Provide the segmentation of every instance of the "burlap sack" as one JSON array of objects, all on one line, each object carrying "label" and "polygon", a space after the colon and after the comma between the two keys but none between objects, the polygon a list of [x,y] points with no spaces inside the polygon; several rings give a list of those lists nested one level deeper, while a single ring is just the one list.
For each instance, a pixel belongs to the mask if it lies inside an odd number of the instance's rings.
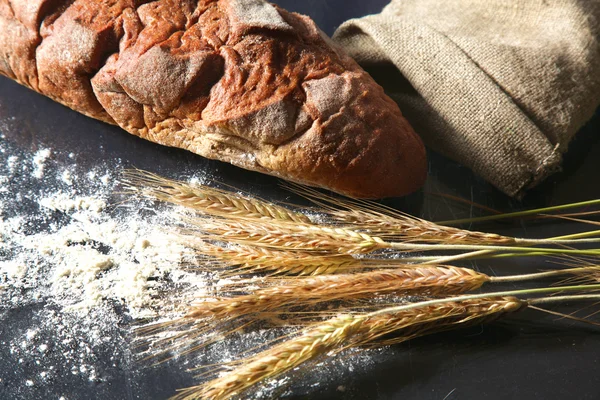
[{"label": "burlap sack", "polygon": [[573,135],[589,119],[600,102],[600,0],[394,0],[380,14],[348,21],[339,28],[334,37],[356,60],[377,76],[378,66],[393,65],[398,73],[393,81],[381,82],[425,141],[430,147],[467,166],[509,195],[518,196],[560,168],[561,157]]}]

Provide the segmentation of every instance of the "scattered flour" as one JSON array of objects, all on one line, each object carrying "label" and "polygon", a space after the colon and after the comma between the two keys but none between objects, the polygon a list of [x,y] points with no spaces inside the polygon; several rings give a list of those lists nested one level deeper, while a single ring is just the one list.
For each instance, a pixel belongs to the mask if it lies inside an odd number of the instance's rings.
[{"label": "scattered flour", "polygon": [[46,160],[50,157],[51,153],[50,149],[44,148],[39,150],[34,154],[32,162],[34,167],[32,174],[35,178],[39,179],[43,178],[45,165]]},{"label": "scattered flour", "polygon": [[7,167],[9,173],[12,174],[14,173],[18,162],[18,157],[13,155],[14,156],[9,156],[6,163]]},{"label": "scattered flour", "polygon": [[2,271],[8,281],[12,281],[14,282],[22,280],[25,276],[27,272],[27,266],[25,263],[19,262],[0,261],[0,271]]},{"label": "scattered flour", "polygon": [[[74,378],[97,382],[103,381],[104,375],[132,357],[130,345],[125,339],[132,321],[160,316],[165,318],[165,312],[177,313],[179,308],[186,304],[183,298],[203,289],[206,284],[204,278],[185,268],[193,259],[190,251],[180,244],[176,237],[164,229],[173,219],[177,212],[174,208],[142,200],[130,199],[115,193],[118,175],[123,168],[118,161],[86,169],[74,163],[75,156],[59,154],[46,147],[32,154],[10,148],[8,144],[0,142],[0,147],[7,156],[0,156],[0,349],[5,348],[9,358],[4,361],[23,371],[10,383],[0,372],[0,398],[3,384],[35,392],[36,388]],[[29,317],[10,320],[11,313],[25,311]],[[20,324],[28,324],[26,330],[19,331]]]},{"label": "scattered flour", "polygon": [[102,184],[96,193],[80,194],[80,188],[61,189],[35,198],[41,214],[48,220],[56,220],[56,214],[65,221],[61,224],[51,223],[48,229],[33,233],[22,231],[28,224],[27,215],[18,215],[0,221],[1,247],[13,249],[14,256],[0,262],[0,279],[14,288],[23,285],[41,287],[35,281],[42,283],[44,294],[56,302],[71,309],[86,311],[107,301],[121,302],[133,318],[154,316],[154,300],[158,287],[166,282],[178,284],[197,276],[186,272],[180,266],[189,259],[189,252],[172,234],[166,233],[163,227],[172,217],[173,210],[167,208],[148,216],[142,216],[135,207],[144,205],[137,203],[122,207],[117,210],[107,208],[108,198],[112,194],[115,178],[105,174],[108,184]]},{"label": "scattered flour", "polygon": [[105,200],[90,196],[80,196],[74,197],[66,192],[58,192],[51,196],[39,199],[38,202],[41,206],[54,211],[61,211],[66,213],[83,211],[88,210],[94,215],[99,215],[99,213],[103,211],[106,206]]},{"label": "scattered flour", "polygon": [[73,177],[71,171],[67,169],[66,169],[62,172],[61,176],[61,180],[68,185],[72,185],[73,183]]}]

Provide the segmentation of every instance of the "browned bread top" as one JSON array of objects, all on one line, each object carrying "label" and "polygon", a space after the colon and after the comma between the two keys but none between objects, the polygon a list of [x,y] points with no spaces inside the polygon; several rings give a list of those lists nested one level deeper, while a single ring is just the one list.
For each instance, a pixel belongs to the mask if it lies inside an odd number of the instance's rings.
[{"label": "browned bread top", "polygon": [[261,0],[168,0],[146,1],[120,0],[0,0],[0,65],[0,72],[82,113],[120,126],[129,132],[158,143],[187,149],[206,157],[226,161],[245,168],[359,197],[382,197],[402,195],[419,188],[426,175],[425,151],[421,141],[401,114],[397,106],[357,64],[335,47],[308,17],[288,12]]}]

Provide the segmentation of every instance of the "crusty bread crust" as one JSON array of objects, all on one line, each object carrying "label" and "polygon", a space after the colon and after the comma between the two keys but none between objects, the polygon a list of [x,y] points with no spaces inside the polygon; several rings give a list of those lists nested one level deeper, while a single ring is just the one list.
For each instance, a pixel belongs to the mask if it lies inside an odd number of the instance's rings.
[{"label": "crusty bread crust", "polygon": [[350,196],[374,198],[403,195],[421,187],[426,175],[425,151],[421,141],[401,114],[397,106],[357,64],[337,48],[308,17],[288,12],[261,0],[164,0],[150,1],[114,0],[0,0],[0,73],[5,75],[81,113],[119,126],[131,133],[160,144],[187,149],[203,156],[298,182],[327,188]]}]

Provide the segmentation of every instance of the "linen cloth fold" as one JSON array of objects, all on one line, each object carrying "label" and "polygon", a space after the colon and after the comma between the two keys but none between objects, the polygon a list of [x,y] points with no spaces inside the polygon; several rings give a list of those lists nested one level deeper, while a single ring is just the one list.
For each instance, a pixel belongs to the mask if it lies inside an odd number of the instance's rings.
[{"label": "linen cloth fold", "polygon": [[394,0],[379,14],[346,21],[334,34],[334,40],[378,79],[377,71],[392,66],[397,73],[393,79],[380,82],[399,104],[402,111],[429,147],[467,166],[508,195],[518,197],[560,168],[561,156],[573,136],[593,114],[600,103],[600,0]]}]

